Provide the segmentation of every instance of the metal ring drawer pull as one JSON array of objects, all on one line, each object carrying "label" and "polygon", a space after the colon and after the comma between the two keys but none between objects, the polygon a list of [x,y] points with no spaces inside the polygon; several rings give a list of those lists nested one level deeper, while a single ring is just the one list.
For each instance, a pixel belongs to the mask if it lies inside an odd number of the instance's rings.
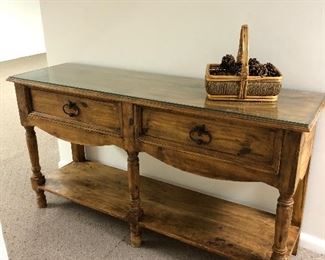
[{"label": "metal ring drawer pull", "polygon": [[[204,145],[208,144],[212,141],[212,137],[209,131],[206,130],[205,125],[197,125],[190,130],[189,135],[190,139],[199,145]],[[207,138],[207,141],[203,140],[205,139],[204,136],[208,137]]]},{"label": "metal ring drawer pull", "polygon": [[63,112],[71,117],[75,117],[79,115],[80,111],[80,110],[76,103],[69,100],[67,104],[63,105],[62,110],[63,108]]}]

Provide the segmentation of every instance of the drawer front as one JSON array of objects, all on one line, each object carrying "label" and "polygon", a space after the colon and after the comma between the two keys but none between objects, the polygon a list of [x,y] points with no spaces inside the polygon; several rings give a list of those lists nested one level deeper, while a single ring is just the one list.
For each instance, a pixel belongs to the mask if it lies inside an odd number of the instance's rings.
[{"label": "drawer front", "polygon": [[74,121],[72,122],[78,125],[78,121],[82,125],[88,125],[92,127],[110,131],[111,132],[120,133],[121,126],[120,117],[121,110],[118,102],[106,102],[72,96],[39,90],[31,90],[33,111],[56,117],[60,120]]},{"label": "drawer front", "polygon": [[219,119],[214,120],[164,111],[147,108],[142,108],[142,130],[140,134],[140,140],[156,143],[163,146],[164,144],[175,149],[181,149],[215,156],[222,159],[229,160],[240,160],[254,164],[261,164],[267,167],[272,171],[277,171],[281,149],[282,135],[282,131],[278,130],[263,128],[252,127],[245,125],[241,125],[236,122]]}]

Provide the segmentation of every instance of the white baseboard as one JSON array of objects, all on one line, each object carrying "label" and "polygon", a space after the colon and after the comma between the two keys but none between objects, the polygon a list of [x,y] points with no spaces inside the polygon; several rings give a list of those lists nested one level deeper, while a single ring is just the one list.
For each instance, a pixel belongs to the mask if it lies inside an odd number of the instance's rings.
[{"label": "white baseboard", "polygon": [[72,161],[64,160],[60,160],[58,164],[59,169],[60,168],[70,163]]},{"label": "white baseboard", "polygon": [[320,254],[325,254],[325,240],[319,238],[309,234],[305,233],[302,232],[300,235],[300,242],[299,246],[307,249]]},{"label": "white baseboard", "polygon": [[[303,232],[300,235],[300,241],[299,246],[320,254],[325,254],[325,240],[323,240],[319,238]],[[67,160],[60,160],[58,164],[60,168],[71,162]]]}]

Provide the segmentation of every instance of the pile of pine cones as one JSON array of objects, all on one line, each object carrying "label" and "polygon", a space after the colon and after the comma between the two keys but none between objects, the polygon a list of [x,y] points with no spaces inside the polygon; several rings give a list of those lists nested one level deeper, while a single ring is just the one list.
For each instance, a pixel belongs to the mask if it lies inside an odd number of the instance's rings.
[{"label": "pile of pine cones", "polygon": [[[222,58],[222,61],[220,65],[212,66],[210,69],[210,74],[213,75],[240,75],[242,66],[241,62],[236,62],[234,57],[233,56],[233,55],[228,54]],[[255,58],[250,58],[249,61],[249,75],[251,76],[274,77],[280,76],[280,73],[274,65],[270,63],[262,64]]]},{"label": "pile of pine cones", "polygon": [[222,58],[222,61],[220,65],[210,68],[210,74],[213,75],[240,75],[242,65],[241,62],[236,62],[234,57],[231,55],[228,54]]},{"label": "pile of pine cones", "polygon": [[249,61],[249,75],[254,76],[262,76],[275,77],[280,76],[280,74],[276,67],[274,65],[270,63],[262,64],[255,58],[250,58]]}]

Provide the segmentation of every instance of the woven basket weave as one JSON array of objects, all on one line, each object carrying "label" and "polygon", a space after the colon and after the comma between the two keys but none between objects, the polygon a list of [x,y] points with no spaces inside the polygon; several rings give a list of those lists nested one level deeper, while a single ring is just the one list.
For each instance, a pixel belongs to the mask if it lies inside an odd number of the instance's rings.
[{"label": "woven basket weave", "polygon": [[244,24],[241,28],[241,32],[237,57],[237,62],[241,61],[242,67],[240,76],[216,75],[210,75],[210,69],[220,65],[218,64],[208,64],[206,69],[205,82],[206,90],[208,94],[208,99],[213,100],[226,100],[249,101],[276,101],[281,89],[282,75],[275,77],[249,76],[249,71],[248,62],[249,58],[248,53],[248,26]]}]

